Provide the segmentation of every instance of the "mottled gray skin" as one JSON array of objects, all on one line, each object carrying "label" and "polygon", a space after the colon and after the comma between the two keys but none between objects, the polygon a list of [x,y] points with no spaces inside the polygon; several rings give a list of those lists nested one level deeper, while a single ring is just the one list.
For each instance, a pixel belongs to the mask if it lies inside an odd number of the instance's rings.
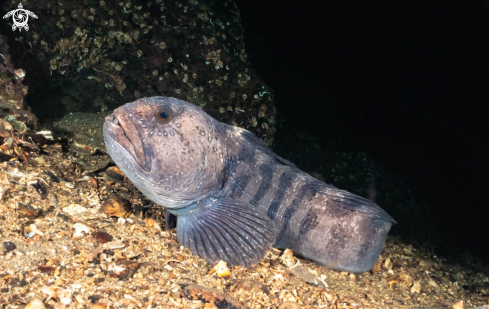
[{"label": "mottled gray skin", "polygon": [[[377,205],[366,199],[324,183],[310,176],[274,153],[250,132],[218,122],[193,104],[172,98],[154,97],[139,100],[120,107],[107,117],[104,126],[104,134],[107,150],[115,162],[127,176],[149,199],[162,206],[178,217],[177,233],[179,241],[189,247],[196,254],[211,262],[222,259],[231,264],[249,266],[260,261],[271,246],[290,249],[297,254],[334,269],[352,272],[363,272],[372,268],[379,256],[393,221],[391,217]],[[155,110],[165,106],[173,111],[174,117],[170,123],[162,125],[155,118]]]}]

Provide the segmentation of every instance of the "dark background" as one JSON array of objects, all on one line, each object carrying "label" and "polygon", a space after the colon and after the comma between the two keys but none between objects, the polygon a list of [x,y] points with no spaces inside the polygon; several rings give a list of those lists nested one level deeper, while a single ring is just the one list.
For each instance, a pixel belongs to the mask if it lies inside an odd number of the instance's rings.
[{"label": "dark background", "polygon": [[[284,124],[317,137],[335,140],[342,151],[366,151],[375,161],[400,174],[430,209],[443,246],[459,252],[469,251],[488,262],[489,215],[488,194],[489,156],[488,145],[489,107],[489,14],[487,1],[450,1],[444,2],[426,1],[300,1],[296,2],[237,0],[245,32],[246,51],[258,74],[274,89],[278,110]],[[397,217],[398,224],[414,224]]]}]

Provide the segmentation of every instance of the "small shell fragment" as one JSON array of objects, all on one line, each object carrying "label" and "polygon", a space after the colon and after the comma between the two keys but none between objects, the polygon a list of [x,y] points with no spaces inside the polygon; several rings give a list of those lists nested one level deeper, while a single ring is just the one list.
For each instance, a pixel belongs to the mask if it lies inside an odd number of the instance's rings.
[{"label": "small shell fragment", "polygon": [[75,141],[70,141],[69,144],[70,149],[81,155],[94,155],[97,150],[97,148],[91,147],[92,146],[82,144]]},{"label": "small shell fragment", "polygon": [[43,302],[37,298],[32,300],[25,306],[25,309],[44,309],[46,308]]},{"label": "small shell fragment", "polygon": [[121,170],[116,166],[112,166],[112,167],[107,168],[106,172],[105,170],[106,178],[109,180],[116,182],[121,182],[125,177],[125,176]]},{"label": "small shell fragment", "polygon": [[431,278],[428,282],[429,284],[437,289],[440,289],[440,286],[432,279]]},{"label": "small shell fragment", "polygon": [[40,265],[39,264],[38,269],[41,273],[50,274],[52,274],[54,272],[56,268],[52,266],[48,265]]},{"label": "small shell fragment", "polygon": [[125,266],[124,264],[120,264],[116,262],[113,262],[107,265],[107,271],[109,272],[109,276],[112,277],[116,278],[123,279],[128,275],[129,271]]},{"label": "small shell fragment", "polygon": [[82,297],[82,296],[78,294],[79,295],[77,295],[74,297],[77,303],[79,304],[83,304],[85,302]]},{"label": "small shell fragment", "polygon": [[[283,296],[284,303],[290,304],[291,303],[296,302],[295,296],[289,291],[287,291]],[[287,309],[289,308],[291,309],[295,307],[290,307],[286,306],[288,307],[283,307],[284,309],[287,308]],[[295,308],[297,308],[296,306]]]},{"label": "small shell fragment", "polygon": [[61,299],[60,297],[60,302],[65,305],[70,305],[72,301],[72,299],[67,297],[62,297]]},{"label": "small shell fragment", "polygon": [[75,188],[74,184],[67,182],[65,182],[64,185],[69,188],[71,189]]},{"label": "small shell fragment", "polygon": [[116,217],[123,218],[128,216],[132,213],[132,209],[129,201],[119,196],[115,196],[107,199],[102,205],[100,209],[100,212],[105,214],[108,217]]},{"label": "small shell fragment", "polygon": [[81,213],[87,211],[88,209],[80,205],[74,204],[71,205],[63,208],[63,211],[69,215],[73,216],[73,215]]},{"label": "small shell fragment", "polygon": [[13,130],[13,126],[6,120],[4,119],[0,119],[0,130],[2,131],[9,132]]},{"label": "small shell fragment", "polygon": [[150,218],[149,218],[146,220],[145,227],[149,229],[150,228],[151,228],[156,225],[157,225],[155,220]]},{"label": "small shell fragment", "polygon": [[47,300],[49,300],[53,298],[57,298],[59,294],[59,287],[55,286],[44,286],[42,289],[42,293],[47,295],[48,296]]},{"label": "small shell fragment", "polygon": [[0,175],[0,201],[2,200],[11,188],[11,186],[6,173],[4,173]]},{"label": "small shell fragment", "polygon": [[107,265],[107,271],[109,272],[109,276],[121,279],[124,279],[131,273],[131,269],[132,270],[138,269],[141,265],[141,263],[128,259],[122,259],[111,263]]},{"label": "small shell fragment", "polygon": [[228,304],[225,308],[229,308],[244,309],[243,305],[232,297],[219,290],[202,286],[196,285],[187,285],[183,291],[184,296],[189,299],[192,300],[198,299],[203,301],[206,303],[205,308],[218,308],[218,306],[222,308],[222,304]]},{"label": "small shell fragment", "polygon": [[76,158],[76,161],[80,168],[86,172],[94,172],[103,169],[109,164],[111,159],[109,157],[103,156],[90,156],[89,159]]},{"label": "small shell fragment", "polygon": [[36,235],[37,234],[41,236],[42,236],[45,234],[43,233],[37,229],[36,225],[32,224],[29,225],[24,227],[24,235],[26,238],[30,238]]},{"label": "small shell fragment", "polygon": [[[323,278],[318,277],[318,275],[305,265],[300,264],[298,265],[290,268],[292,274],[306,282],[312,285],[319,286],[325,289],[327,289],[327,285]],[[354,279],[355,278],[355,274],[352,274]]]},{"label": "small shell fragment", "polygon": [[421,285],[419,281],[415,281],[417,282],[414,282],[412,287],[411,288],[411,294],[418,293],[418,295],[421,291]]},{"label": "small shell fragment", "polygon": [[52,133],[51,131],[38,131],[40,132],[36,132],[36,134],[43,135],[46,139],[51,140],[53,140]]},{"label": "small shell fragment", "polygon": [[49,163],[45,160],[44,156],[41,156],[37,157],[29,158],[28,163],[34,166],[49,166]]},{"label": "small shell fragment", "polygon": [[115,241],[114,241],[107,245],[107,248],[110,249],[117,249],[124,248],[125,246],[125,245],[122,241],[118,240],[117,240]]},{"label": "small shell fragment", "polygon": [[303,307],[301,306],[294,301],[285,301],[277,308],[282,309],[299,309]]},{"label": "small shell fragment", "polygon": [[90,232],[90,228],[87,226],[83,224],[79,223],[75,223],[73,226],[73,227],[75,230],[73,237],[76,238],[83,237]]},{"label": "small shell fragment", "polygon": [[381,271],[381,258],[379,258],[379,259],[374,266],[370,271],[374,274],[380,271]]},{"label": "small shell fragment", "polygon": [[291,267],[295,265],[295,261],[294,258],[293,253],[290,249],[286,249],[283,254],[280,258],[280,259],[284,265],[285,264],[287,267]]},{"label": "small shell fragment", "polygon": [[19,208],[17,211],[18,217],[21,218],[25,218],[34,219],[40,217],[42,214],[42,209],[36,209],[29,205],[21,205],[23,206],[19,206]]},{"label": "small shell fragment", "polygon": [[457,302],[452,305],[452,309],[462,309],[464,308],[463,304],[463,300],[461,300]]},{"label": "small shell fragment", "polygon": [[220,277],[227,278],[225,277],[230,277],[231,274],[226,262],[222,260],[220,260],[214,267],[210,272],[210,273],[214,273],[214,272]]},{"label": "small shell fragment", "polygon": [[389,288],[392,291],[394,291],[394,285],[398,285],[400,283],[396,280],[392,280],[388,282]]},{"label": "small shell fragment", "polygon": [[98,231],[94,233],[93,236],[95,238],[101,243],[107,243],[112,241],[113,239],[113,237],[111,235],[104,231]]}]

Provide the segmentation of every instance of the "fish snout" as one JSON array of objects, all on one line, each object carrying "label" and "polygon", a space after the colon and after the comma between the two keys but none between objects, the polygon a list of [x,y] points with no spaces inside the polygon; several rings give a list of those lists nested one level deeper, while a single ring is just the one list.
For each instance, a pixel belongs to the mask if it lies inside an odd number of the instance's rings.
[{"label": "fish snout", "polygon": [[[145,147],[139,133],[141,130],[131,119],[123,109],[118,108],[105,118],[104,131],[104,136],[106,140],[106,145],[108,140],[112,140],[126,150],[133,158],[137,164],[143,171],[150,171],[150,160],[148,160],[145,151]],[[122,155],[119,153],[112,153],[109,148],[109,153],[112,157]]]},{"label": "fish snout", "polygon": [[105,121],[110,123],[114,123],[114,124],[118,125],[119,123],[118,119],[115,117],[114,113],[109,114],[111,115],[106,116]]}]

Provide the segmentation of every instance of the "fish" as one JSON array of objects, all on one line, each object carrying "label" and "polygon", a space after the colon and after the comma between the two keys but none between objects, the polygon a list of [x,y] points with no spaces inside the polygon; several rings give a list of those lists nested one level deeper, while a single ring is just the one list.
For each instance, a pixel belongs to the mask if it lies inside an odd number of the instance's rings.
[{"label": "fish", "polygon": [[289,249],[297,255],[335,270],[359,273],[370,270],[377,262],[389,231],[395,221],[378,205],[367,199],[325,183],[302,171],[291,162],[275,154],[252,132],[217,121],[196,105],[176,98],[156,96],[137,100],[118,107],[105,120],[103,131],[105,146],[111,158],[132,183],[148,198],[166,210],[168,224],[176,224],[177,241],[190,249],[192,253],[211,263],[222,260],[231,265],[250,267],[262,261],[271,248]]}]

